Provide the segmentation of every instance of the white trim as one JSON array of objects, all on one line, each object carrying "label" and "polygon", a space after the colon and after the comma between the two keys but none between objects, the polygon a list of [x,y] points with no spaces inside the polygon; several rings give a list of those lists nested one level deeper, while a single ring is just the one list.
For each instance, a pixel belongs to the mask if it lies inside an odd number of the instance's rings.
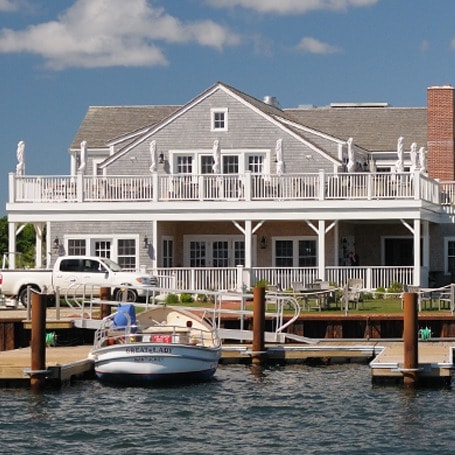
[{"label": "white trim", "polygon": [[[206,247],[206,258],[205,256],[206,263],[205,267],[209,268],[213,266],[213,256],[212,243],[218,241],[228,241],[230,254],[228,258],[229,263],[226,267],[234,267],[233,259],[235,259],[234,254],[235,253],[234,246],[234,241],[241,241],[245,242],[245,237],[241,235],[224,235],[211,234],[207,235],[184,235],[183,238],[184,251],[183,260],[184,267],[190,267],[190,251],[189,244],[191,241],[204,242]],[[253,247],[256,243],[256,236],[253,236]]]},{"label": "white trim", "polygon": [[[210,131],[213,132],[224,132],[228,131],[228,108],[211,108],[210,111]],[[215,125],[215,114],[218,114],[216,113],[220,113],[224,114],[223,122],[225,127],[221,128],[216,128]]]},{"label": "white trim", "polygon": [[140,234],[116,234],[110,235],[94,234],[96,235],[89,234],[79,235],[65,234],[63,237],[63,246],[65,251],[68,251],[68,240],[78,240],[82,239],[86,241],[86,255],[95,256],[95,254],[93,242],[103,240],[111,242],[111,246],[110,251],[111,259],[117,262],[118,258],[118,252],[117,245],[119,240],[131,239],[135,241],[136,249],[135,255],[137,268],[139,268],[140,260]]},{"label": "white trim", "polygon": [[455,242],[455,236],[448,236],[444,237],[444,248],[443,252],[444,258],[443,256],[444,264],[444,274],[449,274],[450,272],[448,268],[448,256],[449,258],[448,251],[448,246],[449,242]]},{"label": "white trim", "polygon": [[[108,166],[119,158],[123,156],[129,151],[147,140],[156,133],[190,110],[195,106],[201,103],[207,98],[217,91],[220,90],[231,96],[242,104],[258,114],[271,123],[322,156],[335,164],[342,165],[342,163],[311,143],[305,140],[289,128],[284,122],[282,117],[277,114],[282,111],[278,107],[276,116],[266,113],[231,90],[220,83],[218,83],[188,103],[158,124],[152,127],[141,136],[111,157],[107,158],[103,166]],[[303,126],[296,123],[296,125]]]},{"label": "white trim", "polygon": [[[94,158],[90,161],[92,161],[92,174],[93,176],[97,176],[98,175],[97,172],[98,165],[102,163],[105,160],[102,158]],[[100,167],[101,175],[106,175],[106,169]]]},{"label": "white trim", "polygon": [[[264,161],[270,172],[270,166],[272,151],[271,149],[263,148],[251,148],[225,149],[221,148],[220,153],[221,157],[230,155],[231,156],[239,156],[239,174],[243,174],[246,172],[248,163],[247,158],[252,155],[264,156]],[[201,174],[200,157],[203,156],[211,156],[213,152],[211,149],[170,149],[168,153],[168,158],[170,170],[170,174],[176,174],[176,156],[193,156],[192,174],[197,175]]]},{"label": "white trim", "polygon": [[176,267],[175,260],[175,250],[176,244],[174,236],[170,235],[162,235],[161,237],[160,246],[160,250],[159,254],[160,258],[160,267],[164,267],[164,257],[165,259],[164,252],[164,242],[172,242],[172,250],[171,255],[172,263],[172,267]]},{"label": "white trim", "polygon": [[292,257],[293,263],[292,267],[300,267],[298,264],[299,257],[298,250],[298,242],[304,240],[310,240],[315,242],[315,249],[316,267],[318,263],[319,252],[318,247],[318,236],[316,235],[313,236],[305,235],[303,236],[276,236],[271,238],[272,250],[272,261],[273,267],[276,267],[276,241],[293,241],[293,250]]}]

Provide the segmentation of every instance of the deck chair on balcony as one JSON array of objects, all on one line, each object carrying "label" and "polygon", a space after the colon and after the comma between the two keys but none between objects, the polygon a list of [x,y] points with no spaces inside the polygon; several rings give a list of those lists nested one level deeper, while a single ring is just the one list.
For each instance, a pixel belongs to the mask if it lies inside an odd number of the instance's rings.
[{"label": "deck chair on balcony", "polygon": [[349,279],[343,290],[343,294],[341,298],[343,305],[341,305],[342,309],[347,305],[349,309],[350,304],[357,310],[361,303],[363,307],[363,279]]}]

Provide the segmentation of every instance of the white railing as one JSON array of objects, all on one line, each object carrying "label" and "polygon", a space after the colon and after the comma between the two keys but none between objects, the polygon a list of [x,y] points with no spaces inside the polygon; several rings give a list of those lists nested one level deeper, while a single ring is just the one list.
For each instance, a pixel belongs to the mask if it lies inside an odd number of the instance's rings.
[{"label": "white railing", "polygon": [[449,182],[445,181],[441,181],[439,184],[441,197],[441,204],[451,205],[455,205],[455,182],[451,181]]},{"label": "white railing", "polygon": [[73,176],[19,176],[11,172],[9,186],[9,202],[89,202],[112,201],[239,201],[284,200],[399,199],[420,199],[437,204],[450,204],[454,202],[455,182],[440,183],[418,173],[351,173],[329,174],[322,171],[314,174],[259,175],[248,172],[244,174],[160,175],[156,173],[142,176],[88,176],[80,174]]},{"label": "white railing", "polygon": [[[148,272],[158,276],[161,287],[172,289],[186,289],[197,292],[198,290],[221,291],[241,291],[252,287],[260,281],[273,285],[279,285],[283,290],[291,289],[294,283],[308,285],[319,278],[319,271],[317,267],[288,268],[272,267],[257,267],[250,269],[240,266],[229,268],[161,268],[154,270],[148,270]],[[335,266],[327,267],[325,279],[337,286],[342,287],[352,278],[362,279],[365,289],[389,288],[394,281],[403,285],[413,285],[413,267],[372,266],[358,267]]]}]

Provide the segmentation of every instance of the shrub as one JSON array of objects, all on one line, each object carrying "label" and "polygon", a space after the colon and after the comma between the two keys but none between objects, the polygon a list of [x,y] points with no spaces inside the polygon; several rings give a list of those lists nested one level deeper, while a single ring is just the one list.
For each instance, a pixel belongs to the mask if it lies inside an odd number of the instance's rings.
[{"label": "shrub", "polygon": [[179,299],[178,295],[170,293],[170,294],[167,295],[165,299],[165,304],[174,304],[179,303]]},{"label": "shrub", "polygon": [[209,302],[209,297],[205,294],[198,294],[196,297],[197,301],[200,302],[205,303]]},{"label": "shrub", "polygon": [[268,281],[264,279],[265,280],[260,280],[256,282],[255,287],[266,287],[268,285]]},{"label": "shrub", "polygon": [[[391,294],[401,294],[403,291],[403,286],[402,284],[395,281],[393,282],[392,282],[387,290],[388,293]],[[394,295],[391,295],[387,297],[390,298],[395,298],[398,296]]]},{"label": "shrub", "polygon": [[180,302],[183,303],[192,303],[194,300],[192,295],[187,293],[182,293],[180,296]]},{"label": "shrub", "polygon": [[374,297],[376,300],[380,300],[384,298],[385,288],[383,287],[378,287],[375,292]]}]

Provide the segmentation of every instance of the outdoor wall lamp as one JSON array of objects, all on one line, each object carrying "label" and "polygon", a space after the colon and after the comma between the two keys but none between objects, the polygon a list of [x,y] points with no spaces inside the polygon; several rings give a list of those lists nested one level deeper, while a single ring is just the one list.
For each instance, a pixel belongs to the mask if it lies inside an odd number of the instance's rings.
[{"label": "outdoor wall lamp", "polygon": [[149,245],[148,237],[146,236],[144,236],[144,248],[147,249],[148,249]]},{"label": "outdoor wall lamp", "polygon": [[165,154],[161,153],[159,155],[159,164],[164,164],[164,155]]},{"label": "outdoor wall lamp", "polygon": [[58,250],[60,245],[59,238],[56,236],[53,242],[53,244],[54,250]]},{"label": "outdoor wall lamp", "polygon": [[259,245],[260,249],[266,249],[267,247],[267,238],[266,240],[265,236],[262,236],[259,242]]}]

